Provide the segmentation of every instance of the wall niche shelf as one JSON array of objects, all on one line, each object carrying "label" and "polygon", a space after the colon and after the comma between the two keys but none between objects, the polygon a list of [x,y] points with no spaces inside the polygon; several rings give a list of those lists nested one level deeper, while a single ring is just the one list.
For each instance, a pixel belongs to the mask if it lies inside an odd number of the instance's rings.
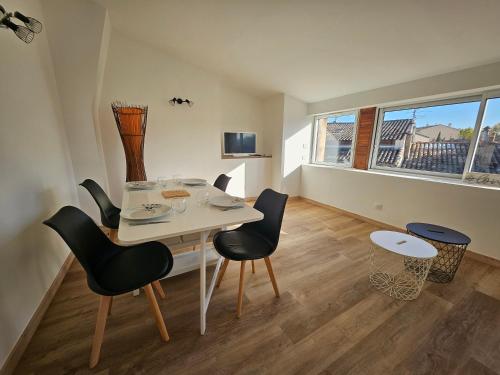
[{"label": "wall niche shelf", "polygon": [[272,155],[255,155],[237,156],[225,155],[221,155],[221,159],[248,159],[267,158],[272,158]]}]

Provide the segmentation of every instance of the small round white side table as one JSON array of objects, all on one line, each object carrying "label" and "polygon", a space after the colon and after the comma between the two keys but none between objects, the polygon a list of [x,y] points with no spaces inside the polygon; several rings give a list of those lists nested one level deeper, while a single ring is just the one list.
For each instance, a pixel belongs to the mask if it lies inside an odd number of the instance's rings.
[{"label": "small round white side table", "polygon": [[416,299],[419,295],[426,279],[433,259],[437,254],[436,248],[427,242],[419,238],[404,233],[389,231],[377,231],[370,234],[370,238],[372,243],[370,258],[370,282],[378,289],[394,298],[404,300],[411,300]]}]

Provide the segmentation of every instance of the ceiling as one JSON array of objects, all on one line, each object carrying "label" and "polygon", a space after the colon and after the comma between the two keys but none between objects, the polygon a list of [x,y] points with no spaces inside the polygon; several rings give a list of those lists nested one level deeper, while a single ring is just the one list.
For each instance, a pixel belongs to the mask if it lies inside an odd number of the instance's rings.
[{"label": "ceiling", "polygon": [[179,58],[225,77],[240,87],[260,96],[283,92],[308,102],[312,102],[493,62],[500,60],[500,1],[494,0],[299,0],[97,0],[109,10],[112,27],[131,37],[162,49]]}]

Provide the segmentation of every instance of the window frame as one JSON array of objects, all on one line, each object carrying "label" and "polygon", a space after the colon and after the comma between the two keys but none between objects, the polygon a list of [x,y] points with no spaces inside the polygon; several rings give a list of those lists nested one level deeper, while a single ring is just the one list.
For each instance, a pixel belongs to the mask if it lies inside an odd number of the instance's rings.
[{"label": "window frame", "polygon": [[[474,155],[476,150],[482,121],[484,114],[486,100],[491,95],[495,96],[494,92],[486,92],[473,95],[451,97],[444,99],[430,100],[419,102],[413,101],[408,103],[395,106],[380,106],[377,111],[376,126],[371,145],[369,169],[407,175],[426,176],[457,179],[463,179],[466,173],[470,172]],[[418,170],[381,166],[377,166],[378,147],[380,140],[383,120],[386,112],[401,110],[408,110],[436,106],[465,103],[475,101],[479,101],[480,103],[465,163],[463,172],[459,174]],[[498,96],[500,92],[496,92]]]},{"label": "window frame", "polygon": [[[310,163],[316,165],[328,166],[337,168],[348,169],[353,167],[353,165],[355,154],[355,148],[357,139],[359,120],[359,109],[352,109],[354,110],[349,110],[330,112],[319,114],[314,116],[314,120],[312,145],[312,149]],[[327,162],[322,162],[316,161],[317,143],[318,123],[320,119],[326,118],[332,116],[352,115],[354,113],[355,119],[353,128],[353,132],[351,148],[351,157],[349,163]]]},{"label": "window frame", "polygon": [[476,154],[477,148],[479,144],[479,138],[486,109],[486,104],[489,99],[493,99],[500,98],[500,90],[496,90],[492,91],[487,91],[482,94],[482,99],[481,104],[479,109],[473,134],[471,141],[474,140],[474,145],[469,150],[465,166],[468,169],[464,170],[464,178],[466,173],[475,173],[491,175],[495,176],[499,176],[499,174],[494,174],[482,172],[476,172],[472,171],[474,158]]}]

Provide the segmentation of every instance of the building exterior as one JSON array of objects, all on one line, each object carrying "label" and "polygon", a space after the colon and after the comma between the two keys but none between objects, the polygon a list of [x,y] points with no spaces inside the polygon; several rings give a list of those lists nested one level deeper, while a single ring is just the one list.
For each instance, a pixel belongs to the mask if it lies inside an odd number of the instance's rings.
[{"label": "building exterior", "polygon": [[[444,125],[435,125],[417,129],[413,119],[385,120],[382,125],[376,161],[377,167],[387,167],[453,174],[462,174],[464,169],[470,145],[470,141],[459,137],[459,129]],[[354,123],[334,122],[326,124],[323,130],[324,146],[316,158],[327,163],[346,163],[350,161],[352,153],[354,128]],[[476,172],[489,173],[500,173],[500,136],[489,127],[485,127],[480,135],[472,170]]]},{"label": "building exterior", "polygon": [[416,134],[423,136],[428,138],[430,142],[439,141],[451,141],[460,140],[460,129],[452,127],[451,125],[436,124],[434,125],[429,125],[424,127],[420,127],[416,129]]}]

